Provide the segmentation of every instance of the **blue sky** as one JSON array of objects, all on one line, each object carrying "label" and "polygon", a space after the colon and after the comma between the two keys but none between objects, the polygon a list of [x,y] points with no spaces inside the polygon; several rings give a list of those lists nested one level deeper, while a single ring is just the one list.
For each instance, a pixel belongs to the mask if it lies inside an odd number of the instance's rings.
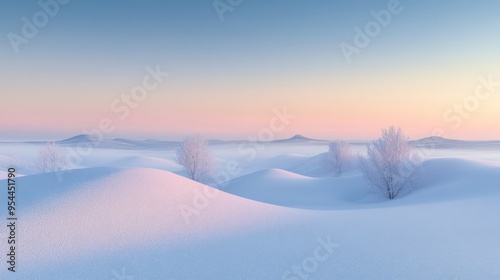
[{"label": "blue sky", "polygon": [[[472,91],[478,76],[498,72],[500,38],[498,34],[500,1],[401,1],[402,12],[392,16],[390,24],[382,30],[359,55],[353,55],[351,64],[347,62],[339,46],[342,41],[352,44],[356,26],[361,27],[373,19],[369,11],[387,9],[388,1],[244,1],[220,20],[211,1],[92,1],[74,0],[60,6],[60,10],[28,43],[19,46],[19,53],[14,53],[8,38],[9,33],[21,34],[22,17],[30,18],[41,9],[37,1],[21,1],[3,0],[0,4],[0,21],[3,38],[0,42],[1,76],[0,90],[7,103],[16,104],[19,121],[17,126],[7,124],[12,117],[0,112],[0,126],[8,139],[20,135],[43,138],[68,136],[93,127],[99,119],[109,114],[109,102],[141,81],[147,65],[160,65],[172,75],[151,100],[147,100],[129,121],[116,131],[116,135],[139,137],[179,137],[189,132],[185,127],[215,137],[242,138],[264,126],[272,107],[287,106],[295,110],[301,118],[282,135],[301,133],[319,137],[369,138],[389,123],[405,126],[419,125],[418,129],[408,128],[413,136],[424,136],[436,126],[444,125],[440,115],[449,106],[460,101]],[[485,105],[470,121],[471,125],[449,135],[464,139],[475,133],[477,125],[498,117]],[[207,130],[201,113],[190,111],[190,107],[201,107],[208,102],[213,110],[203,110],[203,114],[213,115],[213,127]],[[177,124],[163,130],[141,129],[154,119]],[[370,104],[381,109],[370,111],[378,119],[365,128],[361,114],[370,108]],[[418,105],[420,109],[401,117],[401,110],[387,110],[387,102],[399,107]],[[336,121],[341,118],[352,121],[353,129],[346,129]],[[219,116],[225,112],[237,123],[229,123]],[[162,110],[179,110],[173,116],[162,115]],[[419,122],[419,113],[433,115]],[[354,113],[343,112],[346,106],[353,108]],[[53,124],[61,121],[61,113],[66,116],[59,127]],[[335,115],[336,104],[340,104],[341,113]],[[415,101],[415,96],[420,94],[423,100]],[[325,104],[333,104],[331,113]],[[33,125],[28,125],[29,119],[36,119]],[[494,137],[486,132],[484,137]]]}]

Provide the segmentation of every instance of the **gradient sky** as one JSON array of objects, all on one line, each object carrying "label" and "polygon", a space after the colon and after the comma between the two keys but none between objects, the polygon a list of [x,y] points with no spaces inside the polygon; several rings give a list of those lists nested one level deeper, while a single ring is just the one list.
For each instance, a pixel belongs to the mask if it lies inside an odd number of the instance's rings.
[{"label": "gradient sky", "polygon": [[[456,125],[458,114],[450,113],[454,120],[445,120],[442,114],[474,96],[479,77],[493,75],[493,80],[500,81],[500,1],[455,1],[407,0],[399,2],[403,8],[360,53],[352,56],[352,63],[347,62],[339,46],[342,41],[352,45],[356,26],[362,28],[373,19],[369,11],[387,9],[388,1],[311,1],[297,0],[267,1],[245,0],[220,20],[211,1],[123,1],[71,0],[27,43],[19,46],[19,53],[15,53],[7,36],[11,32],[22,35],[23,17],[30,19],[42,8],[35,1],[1,0],[0,5],[0,92],[2,97],[0,115],[0,139],[55,139],[69,137],[98,127],[103,118],[111,118],[117,129],[106,137],[116,137],[177,139],[193,133],[205,134],[209,138],[244,139],[269,126],[273,108],[285,108],[296,116],[283,131],[276,133],[276,139],[301,134],[315,138],[371,139],[376,137],[382,128],[392,125],[402,126],[412,138],[428,137],[438,127],[450,138],[471,139],[500,139],[500,86]],[[112,102],[141,83],[148,65],[170,73],[169,77],[123,120],[111,110]]]}]

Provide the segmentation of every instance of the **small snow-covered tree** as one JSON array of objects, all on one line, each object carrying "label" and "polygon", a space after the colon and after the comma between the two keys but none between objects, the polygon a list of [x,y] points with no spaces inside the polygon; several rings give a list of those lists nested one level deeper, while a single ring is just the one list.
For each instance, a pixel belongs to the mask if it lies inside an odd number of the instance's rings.
[{"label": "small snow-covered tree", "polygon": [[353,160],[353,156],[352,152],[348,143],[344,141],[336,141],[329,144],[329,151],[327,155],[328,164],[333,170],[338,177],[349,167]]},{"label": "small snow-covered tree", "polygon": [[213,170],[214,164],[214,158],[207,146],[207,142],[202,136],[198,135],[192,135],[194,136],[189,136],[181,143],[180,147],[176,150],[177,159],[178,163],[183,166],[184,170],[188,175],[190,179],[197,181],[202,181],[208,178],[211,174]]},{"label": "small snow-covered tree", "polygon": [[420,159],[413,149],[413,146],[408,142],[408,138],[402,129],[391,126],[390,128],[382,130],[382,136],[377,140],[373,142],[369,145],[367,150],[368,158],[361,160],[363,171],[374,187],[383,193],[383,195],[389,199],[393,199],[402,194],[409,191],[415,187],[415,183],[416,175],[420,165]]},{"label": "small snow-covered tree", "polygon": [[38,170],[43,173],[59,171],[67,167],[67,164],[64,152],[56,143],[52,143],[48,142],[45,147],[40,150],[37,161],[35,165]]}]

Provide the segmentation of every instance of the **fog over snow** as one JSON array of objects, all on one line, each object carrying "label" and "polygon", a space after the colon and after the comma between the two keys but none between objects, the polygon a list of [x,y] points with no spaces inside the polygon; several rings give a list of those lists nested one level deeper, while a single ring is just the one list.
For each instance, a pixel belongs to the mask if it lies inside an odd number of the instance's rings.
[{"label": "fog over snow", "polygon": [[[59,177],[56,173],[41,174],[34,169],[19,167],[17,198],[19,218],[18,272],[11,274],[1,270],[2,279],[112,279],[118,275],[133,277],[123,279],[303,279],[390,279],[499,279],[500,273],[497,262],[500,257],[500,224],[496,213],[500,213],[500,154],[479,142],[452,144],[436,148],[423,159],[419,187],[401,198],[388,201],[373,191],[355,162],[343,175],[336,177],[325,164],[328,141],[295,138],[263,144],[265,148],[253,160],[237,152],[238,142],[212,142],[208,147],[215,153],[218,170],[223,170],[228,162],[236,164],[238,172],[222,185],[204,184],[190,180],[176,161],[175,150],[179,143],[134,143],[126,148],[122,144],[128,141],[106,141],[102,148],[96,148],[76,166],[72,166]],[[2,143],[0,147],[0,165],[3,171],[15,159],[32,163],[43,143]],[[77,144],[62,141],[60,145],[67,153]],[[367,152],[362,144],[356,142],[350,146],[361,153]],[[2,254],[1,261],[6,263],[6,255]],[[89,140],[81,137],[76,142]]]}]

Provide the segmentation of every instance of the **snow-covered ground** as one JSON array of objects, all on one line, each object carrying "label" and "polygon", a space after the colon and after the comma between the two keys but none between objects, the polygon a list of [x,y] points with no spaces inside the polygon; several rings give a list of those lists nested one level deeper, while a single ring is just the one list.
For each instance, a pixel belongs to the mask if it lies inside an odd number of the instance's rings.
[{"label": "snow-covered ground", "polygon": [[[6,233],[2,230],[0,279],[107,279],[126,280],[177,279],[448,279],[500,279],[500,150],[478,144],[439,147],[424,159],[418,190],[394,201],[386,201],[370,190],[369,184],[355,167],[340,177],[336,177],[325,168],[323,161],[328,143],[315,141],[284,141],[267,144],[260,150],[255,149],[255,158],[241,152],[239,142],[216,142],[209,146],[217,157],[219,170],[224,170],[228,163],[237,167],[227,184],[222,185],[220,190],[187,179],[175,161],[174,144],[156,143],[152,149],[121,140],[115,150],[112,142],[94,150],[61,176],[54,173],[38,174],[31,166],[42,144],[0,143],[0,183],[6,193],[6,171],[9,166],[16,166],[19,174],[17,196],[18,208],[16,273],[6,272]],[[2,216],[6,217],[6,195],[2,193],[0,204]],[[364,145],[353,145],[356,152],[365,153]],[[60,143],[70,152],[75,143]]]}]

